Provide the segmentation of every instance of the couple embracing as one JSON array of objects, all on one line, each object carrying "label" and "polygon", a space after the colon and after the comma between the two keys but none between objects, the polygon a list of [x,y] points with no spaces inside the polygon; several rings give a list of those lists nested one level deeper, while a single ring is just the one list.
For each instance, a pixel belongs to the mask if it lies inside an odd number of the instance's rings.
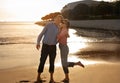
[{"label": "couple embracing", "polygon": [[39,51],[40,46],[40,42],[43,36],[44,36],[42,43],[42,46],[40,59],[40,63],[38,67],[37,83],[41,83],[44,81],[41,79],[41,75],[44,69],[44,66],[47,58],[49,55],[49,62],[50,66],[49,67],[50,79],[49,83],[55,83],[53,76],[54,72],[54,64],[56,56],[56,44],[59,43],[60,53],[61,57],[61,61],[64,73],[65,73],[65,77],[62,81],[62,82],[66,82],[68,83],[69,81],[69,72],[68,67],[73,67],[74,65],[78,65],[84,67],[84,66],[80,61],[78,62],[67,62],[68,52],[69,54],[69,49],[67,45],[67,39],[69,36],[68,32],[69,30],[69,26],[70,24],[68,20],[63,18],[63,16],[62,15],[58,15],[54,17],[54,21],[47,24],[39,35],[37,39],[37,43],[36,47]]}]

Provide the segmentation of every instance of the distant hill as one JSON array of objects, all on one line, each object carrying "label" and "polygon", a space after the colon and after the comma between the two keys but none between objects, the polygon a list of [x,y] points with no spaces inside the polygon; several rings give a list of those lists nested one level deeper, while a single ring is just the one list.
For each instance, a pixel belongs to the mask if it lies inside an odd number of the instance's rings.
[{"label": "distant hill", "polygon": [[84,3],[88,5],[96,5],[100,2],[97,1],[89,0],[84,0],[82,1],[78,1],[70,3],[69,3],[63,7],[64,8],[60,11],[63,12],[66,10],[72,9],[76,6],[81,3]]},{"label": "distant hill", "polygon": [[89,0],[85,0],[83,1],[78,1],[66,4],[61,11],[62,15],[66,18],[70,20],[94,20],[98,19],[96,20],[101,19],[120,19],[120,1],[109,2],[107,1],[97,1]]}]

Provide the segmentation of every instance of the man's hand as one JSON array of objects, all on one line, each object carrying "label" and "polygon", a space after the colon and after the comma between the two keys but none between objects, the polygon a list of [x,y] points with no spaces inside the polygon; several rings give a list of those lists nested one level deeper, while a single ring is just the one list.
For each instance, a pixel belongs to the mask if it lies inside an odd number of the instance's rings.
[{"label": "man's hand", "polygon": [[36,47],[37,51],[38,50],[40,49],[40,45],[37,44]]}]

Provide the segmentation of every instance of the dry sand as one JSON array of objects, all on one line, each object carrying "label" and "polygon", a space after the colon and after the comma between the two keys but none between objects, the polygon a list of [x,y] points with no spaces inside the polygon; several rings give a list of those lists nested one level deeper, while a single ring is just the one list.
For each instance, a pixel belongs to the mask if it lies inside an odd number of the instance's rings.
[{"label": "dry sand", "polygon": [[[116,63],[117,64],[112,64],[109,63],[105,64],[100,64],[90,65],[86,65],[86,67],[85,68],[77,67],[77,66],[73,68],[70,68],[70,83],[120,83],[120,64]],[[23,67],[8,69],[4,70],[0,70],[0,83],[33,83],[36,79],[37,71],[36,73],[37,67],[38,66],[33,66],[29,67]],[[63,71],[62,71],[61,67],[56,67],[54,77],[55,81],[60,82],[64,77]],[[42,75],[42,78],[46,79],[46,82],[44,83],[49,83],[49,78],[48,67],[45,67],[45,69]],[[31,81],[29,82],[19,82],[21,81]]]}]

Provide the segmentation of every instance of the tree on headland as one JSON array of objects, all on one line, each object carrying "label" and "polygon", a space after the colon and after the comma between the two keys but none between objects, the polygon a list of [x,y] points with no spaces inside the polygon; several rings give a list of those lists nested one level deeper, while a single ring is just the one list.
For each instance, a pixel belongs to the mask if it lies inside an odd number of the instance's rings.
[{"label": "tree on headland", "polygon": [[69,8],[68,10],[64,11],[65,12],[61,14],[65,17],[63,18],[74,19],[73,11],[70,9]]},{"label": "tree on headland", "polygon": [[53,20],[53,18],[57,15],[62,13],[59,12],[53,12],[55,13],[51,13],[47,15],[46,15],[40,19],[44,20]]},{"label": "tree on headland", "polygon": [[81,3],[77,5],[73,10],[74,18],[77,19],[85,19],[89,14],[89,6],[87,4]]},{"label": "tree on headland", "polygon": [[120,1],[116,1],[118,2],[115,2],[114,6],[114,10],[115,14],[120,16]]},{"label": "tree on headland", "polygon": [[34,23],[38,25],[44,26],[49,22],[53,20],[55,16],[59,15],[60,14],[62,13],[58,12],[53,12],[55,13],[51,13],[46,15],[41,18],[43,21],[38,21]]},{"label": "tree on headland", "polygon": [[112,4],[108,2],[102,2],[104,1],[100,2],[96,8],[97,13],[96,11],[96,13],[99,15],[105,16],[108,15],[112,15],[113,13],[113,5]]},{"label": "tree on headland", "polygon": [[[74,8],[70,9],[70,6],[68,10],[67,8],[67,5],[65,5],[65,7],[63,7],[62,15],[67,18],[71,20],[82,20],[89,19],[87,20],[92,19],[120,19],[120,1],[112,2],[98,1],[100,2],[96,1],[97,2],[96,4],[92,4],[92,2],[88,4],[86,3],[81,3],[77,2],[80,4],[77,4]],[[65,10],[63,9],[65,8]]]}]

